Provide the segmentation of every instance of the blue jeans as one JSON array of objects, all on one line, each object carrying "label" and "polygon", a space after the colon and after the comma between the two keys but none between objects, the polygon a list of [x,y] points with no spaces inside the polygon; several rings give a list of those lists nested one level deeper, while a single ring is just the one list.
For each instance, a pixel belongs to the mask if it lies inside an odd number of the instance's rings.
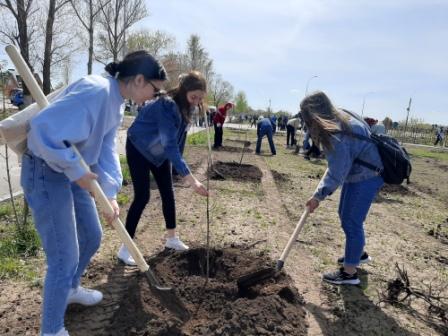
[{"label": "blue jeans", "polygon": [[374,177],[367,180],[355,183],[345,183],[342,189],[339,207],[339,215],[346,238],[344,265],[356,267],[359,263],[365,245],[364,222],[368,213],[370,206],[379,190],[384,183],[382,177]]},{"label": "blue jeans", "polygon": [[28,153],[23,156],[21,178],[21,183],[25,196],[33,215],[35,225],[40,237],[47,261],[47,271],[45,279],[43,299],[42,333],[57,333],[64,325],[64,318],[69,290],[79,286],[81,277],[92,257],[100,246],[102,231],[99,219],[94,202],[90,194],[75,183],[69,181],[65,174],[55,172],[41,159]]},{"label": "blue jeans", "polygon": [[260,154],[261,145],[262,139],[264,136],[267,136],[271,152],[274,156],[276,153],[276,151],[275,146],[273,140],[273,133],[272,128],[265,129],[261,128],[259,131],[258,137],[257,138],[256,149],[256,153],[259,154]]}]

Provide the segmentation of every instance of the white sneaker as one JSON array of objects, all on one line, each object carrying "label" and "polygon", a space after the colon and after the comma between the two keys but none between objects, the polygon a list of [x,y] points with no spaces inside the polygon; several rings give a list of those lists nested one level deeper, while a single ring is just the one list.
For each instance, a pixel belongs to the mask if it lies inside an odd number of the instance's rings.
[{"label": "white sneaker", "polygon": [[99,303],[103,298],[103,294],[99,291],[85,288],[81,286],[77,287],[79,288],[74,289],[70,289],[67,304],[77,303],[82,305],[89,306],[95,305]]},{"label": "white sneaker", "polygon": [[171,237],[167,238],[165,246],[167,248],[173,249],[177,251],[185,251],[189,249],[189,247],[180,240],[179,237],[175,236],[176,237]]},{"label": "white sneaker", "polygon": [[42,336],[69,336],[68,331],[64,328],[62,328],[62,329],[58,331],[58,332],[54,334],[46,333],[42,334]]},{"label": "white sneaker", "polygon": [[130,254],[127,248],[124,244],[122,244],[117,255],[117,258],[127,265],[130,266],[136,266],[136,263],[134,259]]}]

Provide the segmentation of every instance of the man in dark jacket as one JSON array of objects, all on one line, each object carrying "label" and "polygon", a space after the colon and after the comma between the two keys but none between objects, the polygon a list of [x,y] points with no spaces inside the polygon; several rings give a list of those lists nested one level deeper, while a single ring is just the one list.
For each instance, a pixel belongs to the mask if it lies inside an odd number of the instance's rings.
[{"label": "man in dark jacket", "polygon": [[257,135],[256,154],[260,154],[261,144],[263,136],[267,136],[269,143],[270,148],[272,155],[276,155],[276,151],[275,146],[273,140],[273,127],[270,119],[260,116],[260,117],[257,124]]}]

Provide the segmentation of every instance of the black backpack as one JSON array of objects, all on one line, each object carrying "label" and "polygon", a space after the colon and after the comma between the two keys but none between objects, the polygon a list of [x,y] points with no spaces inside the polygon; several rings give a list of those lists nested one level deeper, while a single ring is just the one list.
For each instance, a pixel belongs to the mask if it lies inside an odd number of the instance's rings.
[{"label": "black backpack", "polygon": [[401,146],[396,139],[390,136],[378,134],[371,134],[370,137],[354,133],[349,133],[350,136],[376,144],[380,156],[384,167],[385,168],[381,169],[365,161],[358,159],[358,158],[353,161],[375,171],[379,172],[380,176],[383,178],[385,183],[392,184],[401,184],[406,179],[409,184],[409,179],[412,169],[410,158],[405,148]]}]

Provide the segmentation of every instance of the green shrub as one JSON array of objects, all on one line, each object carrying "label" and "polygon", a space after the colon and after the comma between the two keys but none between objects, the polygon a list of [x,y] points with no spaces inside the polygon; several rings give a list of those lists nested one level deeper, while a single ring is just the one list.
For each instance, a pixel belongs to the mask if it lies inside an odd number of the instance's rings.
[{"label": "green shrub", "polygon": [[[187,138],[186,143],[189,145],[207,145],[207,134],[206,130],[205,130],[192,134],[188,135]],[[215,132],[210,131],[210,136],[212,140]]]}]

